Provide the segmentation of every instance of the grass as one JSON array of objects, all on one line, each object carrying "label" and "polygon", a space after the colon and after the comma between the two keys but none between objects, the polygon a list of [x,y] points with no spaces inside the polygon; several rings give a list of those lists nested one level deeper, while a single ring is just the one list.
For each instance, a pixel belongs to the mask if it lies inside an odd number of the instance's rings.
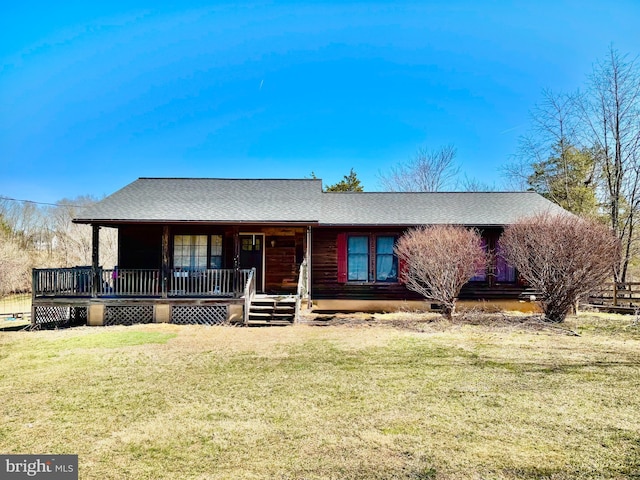
[{"label": "grass", "polygon": [[[565,330],[532,327],[520,321],[450,323],[426,318],[417,326],[406,313],[408,328],[383,318],[373,323],[255,329],[161,325],[83,328],[58,331],[0,333],[0,450],[4,453],[78,453],[81,478],[86,479],[533,479],[615,479],[640,478],[640,330],[629,317],[588,315],[570,318]],[[568,329],[581,336],[566,335]]]}]

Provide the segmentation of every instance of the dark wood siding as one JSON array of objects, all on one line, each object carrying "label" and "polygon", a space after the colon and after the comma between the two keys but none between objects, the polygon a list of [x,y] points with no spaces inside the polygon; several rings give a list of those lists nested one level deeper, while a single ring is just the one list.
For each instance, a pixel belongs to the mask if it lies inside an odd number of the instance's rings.
[{"label": "dark wood siding", "polygon": [[265,290],[269,293],[295,293],[297,289],[299,267],[304,259],[306,228],[300,227],[270,227],[262,230],[265,235]]},{"label": "dark wood siding", "polygon": [[[339,260],[338,243],[338,236],[342,233],[361,235],[394,235],[401,236],[406,228],[372,227],[368,228],[328,227],[313,228],[312,243],[312,298],[320,300],[327,299],[366,300],[421,300],[420,296],[400,283],[372,282],[348,282],[342,283],[338,281],[338,264]],[[493,276],[488,274],[486,282],[470,282],[462,290],[460,298],[471,299],[504,299],[517,298],[524,290],[522,285],[515,283],[496,284]],[[486,228],[481,233],[487,238],[489,249],[495,248],[495,241],[499,236],[502,230],[497,228]]]},{"label": "dark wood siding", "polygon": [[338,283],[338,234],[345,233],[363,235],[377,234],[382,235],[392,235],[399,236],[404,232],[403,228],[321,228],[313,228],[312,239],[312,298],[317,299],[388,300],[407,300],[422,299],[419,295],[409,290],[403,285],[399,283],[375,282],[354,282]]}]

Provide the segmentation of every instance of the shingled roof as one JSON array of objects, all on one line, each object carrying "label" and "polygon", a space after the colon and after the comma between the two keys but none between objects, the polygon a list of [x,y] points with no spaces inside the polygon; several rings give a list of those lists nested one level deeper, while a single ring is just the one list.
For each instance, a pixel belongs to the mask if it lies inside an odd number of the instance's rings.
[{"label": "shingled roof", "polygon": [[467,192],[399,193],[382,192],[352,193],[322,192],[322,182],[318,179],[207,179],[182,178],[140,178],[84,211],[75,221],[81,223],[115,224],[129,222],[175,223],[179,222],[226,223],[299,223],[327,225],[417,225],[422,224],[507,225],[521,217],[544,211],[558,213],[566,211],[534,192]]},{"label": "shingled roof", "polygon": [[411,193],[407,192],[335,193],[326,192],[322,197],[322,208],[321,223],[328,225],[409,225],[432,224],[453,224],[473,226],[507,225],[513,223],[519,218],[541,212],[559,213],[567,211],[534,192],[449,192]]},{"label": "shingled roof", "polygon": [[311,179],[292,180],[264,179],[159,178],[140,178],[84,211],[75,221],[81,223],[154,222],[276,222],[292,222],[315,223],[319,220],[322,190],[321,180]]}]

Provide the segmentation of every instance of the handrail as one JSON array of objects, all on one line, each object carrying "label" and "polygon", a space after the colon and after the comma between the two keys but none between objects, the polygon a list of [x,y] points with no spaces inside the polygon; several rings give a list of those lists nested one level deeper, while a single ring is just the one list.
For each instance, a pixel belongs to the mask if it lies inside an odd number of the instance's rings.
[{"label": "handrail", "polygon": [[250,272],[246,283],[244,289],[244,296],[245,302],[243,316],[243,321],[245,326],[248,325],[251,303],[255,296],[256,290],[255,281],[256,273],[256,269],[252,268]]}]

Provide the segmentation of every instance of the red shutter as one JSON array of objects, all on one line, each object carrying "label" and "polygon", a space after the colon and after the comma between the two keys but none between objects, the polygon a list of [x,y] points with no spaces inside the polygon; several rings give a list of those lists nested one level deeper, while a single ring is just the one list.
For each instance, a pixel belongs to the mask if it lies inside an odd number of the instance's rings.
[{"label": "red shutter", "polygon": [[337,279],[338,283],[347,283],[347,235],[344,233],[339,233],[337,236],[337,268],[338,272]]},{"label": "red shutter", "polygon": [[402,284],[406,283],[406,277],[408,270],[408,266],[406,261],[402,258],[398,257],[398,269],[399,273],[398,278],[399,283],[403,283]]}]

